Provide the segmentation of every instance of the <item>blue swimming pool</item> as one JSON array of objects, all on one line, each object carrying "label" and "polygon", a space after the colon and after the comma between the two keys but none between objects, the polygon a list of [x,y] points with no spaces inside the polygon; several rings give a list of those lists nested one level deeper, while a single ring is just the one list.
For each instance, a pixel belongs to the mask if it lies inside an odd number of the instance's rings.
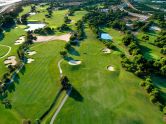
[{"label": "blue swimming pool", "polygon": [[101,35],[101,39],[108,40],[112,40],[112,38],[109,34],[105,33],[102,33]]}]

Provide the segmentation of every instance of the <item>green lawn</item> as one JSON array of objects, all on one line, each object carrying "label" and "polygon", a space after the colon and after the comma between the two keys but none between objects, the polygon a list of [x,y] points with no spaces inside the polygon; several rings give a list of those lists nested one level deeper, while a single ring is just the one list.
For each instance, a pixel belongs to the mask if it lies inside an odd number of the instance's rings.
[{"label": "green lawn", "polygon": [[1,43],[0,45],[0,57],[3,57],[9,50],[9,48],[5,46],[1,46]]},{"label": "green lawn", "polygon": [[57,94],[60,88],[59,77],[59,71],[57,65],[58,61],[60,60],[60,56],[59,54],[60,50],[64,47],[64,42],[62,41],[55,41],[46,43],[38,44],[37,44],[31,49],[36,51],[38,53],[30,58],[32,58],[36,60],[32,63],[26,65],[25,72],[21,74],[22,73],[20,73],[18,81],[16,81],[15,86],[16,90],[15,91],[11,93],[9,97],[12,102],[13,109],[15,109],[21,117],[20,119],[27,119],[27,118],[33,121],[41,116],[49,107],[53,101]]},{"label": "green lawn", "polygon": [[45,16],[47,13],[47,11],[45,10],[41,12],[36,14],[36,15],[31,16],[27,19],[30,21],[39,21],[44,22],[49,26],[53,28],[56,28],[60,26],[64,23],[64,17],[66,13],[67,15],[67,10],[63,10],[53,11],[53,14],[51,18],[46,18]]},{"label": "green lawn", "polygon": [[68,25],[73,29],[75,29],[75,25],[74,27],[75,23],[77,23],[77,21],[81,20],[83,16],[88,12],[84,11],[76,11],[73,16],[69,16],[69,17],[71,20],[71,24]]},{"label": "green lawn", "polygon": [[23,10],[19,15],[20,18],[21,16],[30,12],[31,8],[30,6],[26,6],[22,8],[24,9]]},{"label": "green lawn", "polygon": [[[141,80],[132,74],[123,70],[120,63],[120,56],[114,52],[109,55],[104,55],[101,51],[102,48],[104,48],[103,44],[98,41],[95,37],[93,33],[88,29],[86,31],[88,38],[82,43],[80,47],[74,48],[79,52],[80,56],[71,56],[74,58],[82,61],[82,65],[76,66],[70,66],[67,62],[63,62],[62,67],[65,74],[69,77],[70,81],[74,88],[73,92],[72,92],[70,97],[63,107],[58,115],[55,124],[89,124],[95,123],[100,124],[102,123],[107,124],[113,123],[111,124],[121,124],[119,123],[128,124],[137,124],[135,123],[144,124],[162,124],[162,114],[155,105],[151,104],[148,97],[144,91],[144,90],[140,88],[139,83]],[[115,72],[110,72],[105,68],[109,65],[115,66]]]}]

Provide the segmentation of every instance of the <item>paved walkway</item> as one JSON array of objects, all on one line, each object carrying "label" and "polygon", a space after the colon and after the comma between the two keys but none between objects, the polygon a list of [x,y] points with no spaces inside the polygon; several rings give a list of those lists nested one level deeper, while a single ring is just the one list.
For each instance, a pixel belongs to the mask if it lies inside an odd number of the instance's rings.
[{"label": "paved walkway", "polygon": [[[67,100],[72,90],[72,86],[67,92],[66,96],[64,97],[61,103],[56,111],[51,119],[50,124],[54,124],[54,122],[58,114],[63,106]],[[62,59],[58,62],[58,66],[60,74],[60,78],[63,77],[63,72],[61,66],[61,62],[64,60]]]},{"label": "paved walkway", "polygon": [[58,114],[63,106],[67,100],[72,90],[72,86],[68,91],[66,95],[62,101],[58,108],[54,114],[50,122],[50,124],[54,124],[54,122]]}]

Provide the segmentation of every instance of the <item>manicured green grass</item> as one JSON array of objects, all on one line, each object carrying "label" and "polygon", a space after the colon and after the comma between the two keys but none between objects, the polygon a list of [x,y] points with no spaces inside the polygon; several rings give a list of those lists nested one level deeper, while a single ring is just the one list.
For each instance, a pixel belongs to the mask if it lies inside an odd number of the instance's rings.
[{"label": "manicured green grass", "polygon": [[123,36],[124,38],[124,33],[121,32],[117,30],[110,28],[106,28],[102,30],[105,32],[106,32],[112,36],[114,42],[118,43],[119,44],[123,43],[122,42]]},{"label": "manicured green grass", "polygon": [[9,50],[9,48],[4,46],[1,46],[1,43],[0,45],[0,57],[3,57]]},{"label": "manicured green grass", "polygon": [[64,23],[64,17],[66,13],[67,15],[67,10],[63,10],[53,11],[53,14],[51,18],[46,18],[45,15],[48,14],[46,10],[45,10],[42,12],[38,13],[35,15],[29,17],[28,20],[31,21],[39,21],[44,22],[49,26],[53,28],[56,28],[60,26]]},{"label": "manicured green grass", "polygon": [[69,17],[71,20],[71,24],[68,25],[73,29],[75,29],[75,25],[74,27],[75,23],[77,23],[77,21],[81,20],[83,16],[88,12],[84,11],[76,11],[73,16],[69,16]]},{"label": "manicured green grass", "polygon": [[23,6],[23,11],[19,14],[19,18],[20,17],[25,14],[29,13],[31,9],[31,6],[25,6],[24,8]]},{"label": "manicured green grass", "polygon": [[60,88],[59,77],[59,71],[57,65],[58,61],[60,60],[60,56],[59,54],[60,50],[64,47],[64,42],[62,41],[55,41],[51,42],[50,42],[39,44],[37,44],[31,49],[36,51],[38,53],[35,55],[30,57],[36,60],[32,63],[26,65],[25,72],[20,73],[18,81],[15,82],[15,88],[16,90],[11,93],[10,93],[9,97],[12,103],[13,109],[15,109],[21,117],[20,119],[29,119],[33,122],[38,118],[49,108],[57,94]]},{"label": "manicured green grass", "polygon": [[[155,105],[150,102],[148,97],[144,91],[139,85],[140,79],[128,72],[121,68],[120,60],[120,56],[114,52],[109,55],[106,55],[101,52],[101,49],[105,46],[97,40],[95,35],[88,29],[86,31],[88,39],[82,42],[80,47],[74,48],[79,52],[80,56],[76,56],[72,55],[71,57],[82,61],[82,64],[78,66],[70,66],[67,62],[63,62],[62,67],[64,74],[68,76],[72,85],[74,89],[69,98],[58,115],[55,124],[89,124],[95,123],[100,124],[102,123],[107,124],[121,124],[119,123],[128,124],[133,124],[137,123],[142,124],[154,124],[158,123],[162,124],[162,114]],[[106,68],[109,64],[116,68],[114,72],[109,72]]]}]

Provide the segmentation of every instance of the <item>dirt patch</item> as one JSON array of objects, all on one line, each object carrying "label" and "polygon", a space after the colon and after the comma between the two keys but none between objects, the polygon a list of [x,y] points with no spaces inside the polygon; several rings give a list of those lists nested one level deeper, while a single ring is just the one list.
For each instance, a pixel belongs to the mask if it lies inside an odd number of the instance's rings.
[{"label": "dirt patch", "polygon": [[15,41],[15,45],[19,45],[23,43],[24,41],[25,43],[25,36],[21,36],[18,40]]},{"label": "dirt patch", "polygon": [[70,41],[71,34],[64,34],[66,35],[54,36],[37,36],[37,40],[33,42],[43,42],[57,40],[62,40],[67,42]]},{"label": "dirt patch", "polygon": [[111,71],[115,71],[115,68],[113,66],[109,66],[108,65],[107,70]]},{"label": "dirt patch", "polygon": [[82,62],[78,60],[70,60],[68,63],[71,65],[80,65]]},{"label": "dirt patch", "polygon": [[8,57],[4,62],[5,65],[10,65],[15,66],[17,64],[16,57],[14,56],[10,56],[12,57]]}]

